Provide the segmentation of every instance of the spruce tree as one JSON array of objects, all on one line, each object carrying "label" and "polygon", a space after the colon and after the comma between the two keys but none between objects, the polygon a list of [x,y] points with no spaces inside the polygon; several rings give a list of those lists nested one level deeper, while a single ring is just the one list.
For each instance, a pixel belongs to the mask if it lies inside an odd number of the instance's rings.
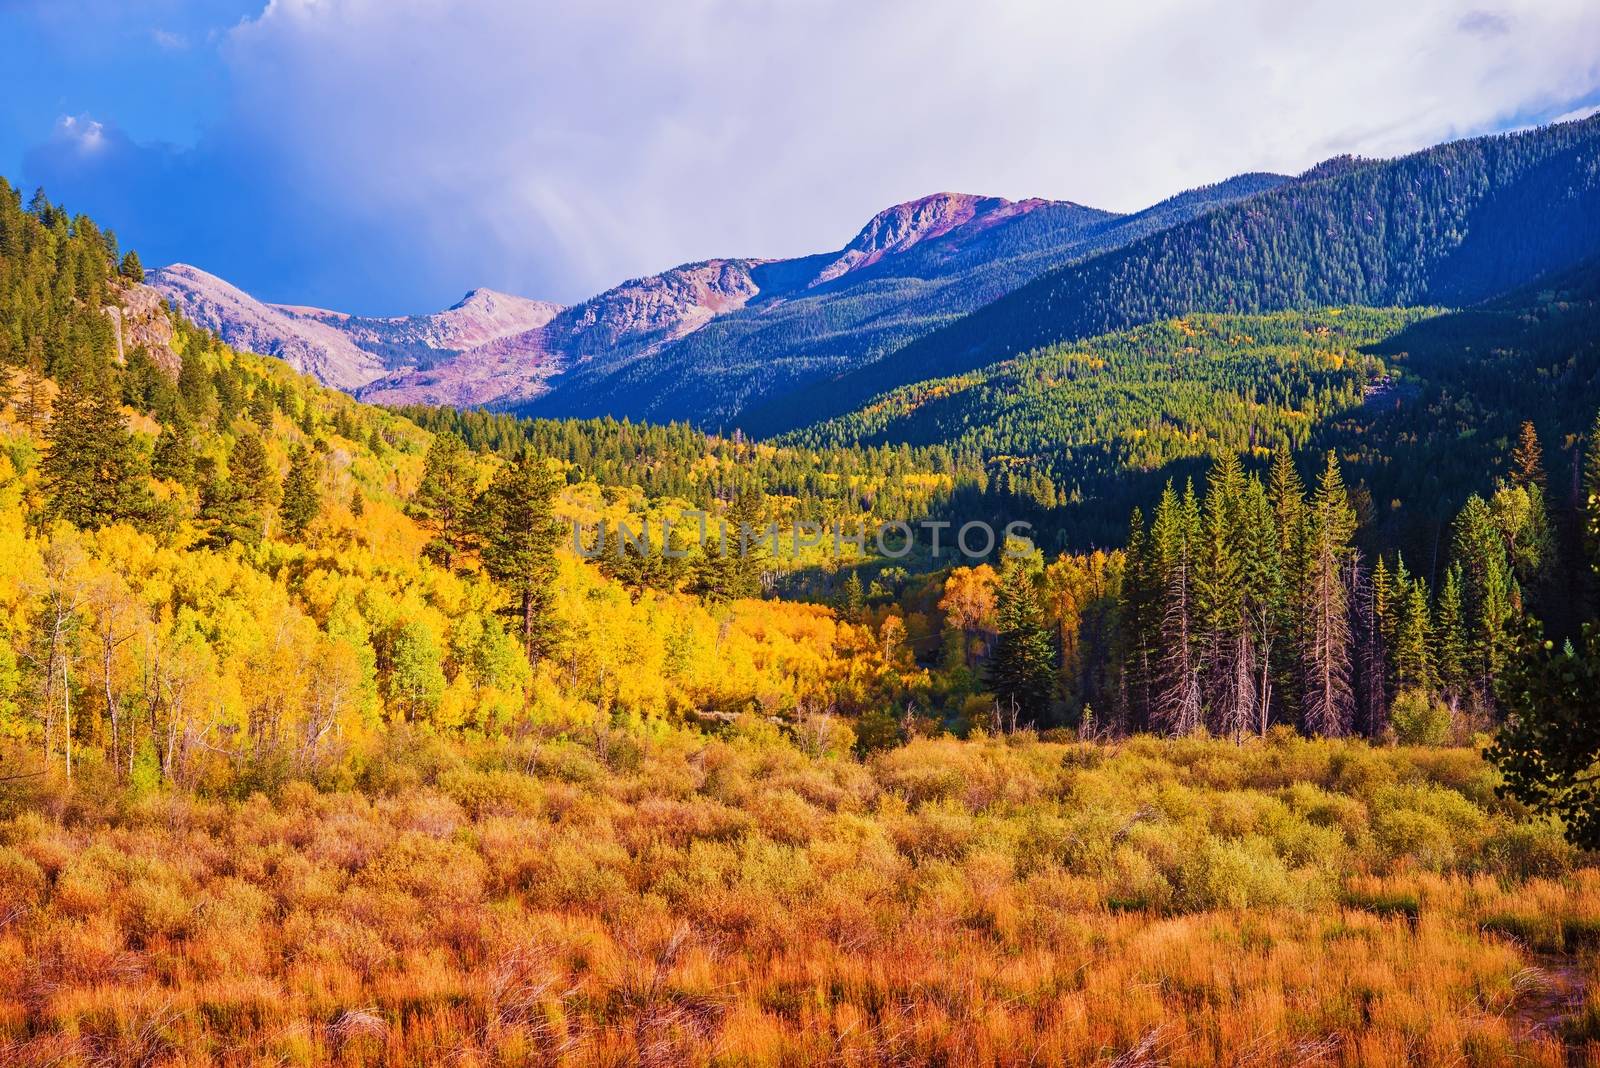
[{"label": "spruce tree", "polygon": [[152,506],[142,454],[126,424],[120,408],[120,392],[107,375],[93,381],[77,375],[65,381],[55,401],[41,471],[50,514],[82,528],[94,528],[121,521],[138,521],[149,516]]},{"label": "spruce tree", "polygon": [[1453,544],[1454,557],[1461,569],[1465,632],[1468,638],[1469,673],[1484,705],[1492,704],[1497,679],[1507,650],[1517,590],[1505,547],[1489,506],[1482,498],[1475,495],[1469,498],[1456,520]]},{"label": "spruce tree", "polygon": [[998,700],[1002,717],[1009,717],[1015,711],[1017,722],[1032,726],[1043,724],[1048,716],[1055,686],[1054,650],[1046,626],[1033,570],[1024,560],[1013,559],[1006,562],[996,594],[997,635],[994,655],[989,666],[989,683]]},{"label": "spruce tree", "polygon": [[861,622],[865,613],[865,594],[862,582],[858,571],[852,567],[841,586],[837,606],[838,615],[852,622]]},{"label": "spruce tree", "polygon": [[1432,659],[1441,689],[1452,708],[1457,708],[1465,695],[1470,682],[1466,625],[1462,599],[1463,580],[1460,565],[1453,562],[1446,571],[1444,580],[1439,589],[1434,615]]},{"label": "spruce tree", "polygon": [[1120,632],[1123,649],[1123,678],[1127,693],[1128,729],[1133,730],[1145,729],[1150,724],[1155,678],[1154,651],[1156,647],[1155,614],[1159,598],[1152,579],[1154,564],[1141,510],[1135,507],[1130,514],[1129,531],[1125,553],[1125,571],[1117,605],[1123,622]]},{"label": "spruce tree", "polygon": [[279,515],[284,536],[292,540],[300,540],[320,509],[320,495],[318,487],[318,458],[303,445],[296,445],[291,453],[290,466],[284,480]]},{"label": "spruce tree", "polygon": [[552,611],[557,566],[555,553],[562,527],[554,512],[554,503],[563,482],[544,459],[525,449],[499,470],[472,512],[472,527],[479,546],[479,555],[488,574],[510,592],[524,649],[530,661],[537,661],[553,649],[557,636]]},{"label": "spruce tree", "polygon": [[1511,478],[1514,485],[1525,488],[1534,488],[1542,496],[1546,490],[1546,477],[1542,461],[1542,449],[1534,423],[1525,420],[1521,425],[1518,442],[1513,451],[1511,459]]},{"label": "spruce tree", "polygon": [[1274,455],[1268,478],[1267,494],[1272,510],[1277,540],[1280,592],[1273,606],[1277,639],[1273,648],[1271,675],[1278,716],[1288,722],[1300,722],[1303,702],[1303,664],[1307,617],[1305,598],[1308,566],[1305,489],[1287,447],[1280,444]]},{"label": "spruce tree", "polygon": [[251,521],[263,538],[268,532],[268,518],[281,493],[276,476],[272,470],[264,443],[253,427],[240,433],[229,453],[227,481],[232,494],[251,513]]},{"label": "spruce tree", "polygon": [[422,478],[409,503],[408,513],[423,523],[434,534],[424,550],[425,554],[445,568],[453,568],[459,555],[470,547],[469,519],[475,498],[476,482],[476,464],[470,450],[454,433],[444,432],[435,437],[426,455]]},{"label": "spruce tree", "polygon": [[1153,719],[1170,734],[1181,735],[1195,732],[1204,725],[1204,707],[1199,675],[1195,594],[1195,555],[1201,541],[1201,521],[1192,483],[1180,499],[1169,482],[1158,504],[1151,532],[1156,584],[1160,594],[1160,611],[1158,624],[1157,681]]},{"label": "spruce tree", "polygon": [[1302,660],[1304,679],[1304,721],[1308,732],[1334,737],[1346,735],[1351,727],[1354,699],[1351,683],[1351,640],[1347,580],[1355,518],[1335,455],[1329,451],[1310,509],[1304,602],[1308,613]]}]

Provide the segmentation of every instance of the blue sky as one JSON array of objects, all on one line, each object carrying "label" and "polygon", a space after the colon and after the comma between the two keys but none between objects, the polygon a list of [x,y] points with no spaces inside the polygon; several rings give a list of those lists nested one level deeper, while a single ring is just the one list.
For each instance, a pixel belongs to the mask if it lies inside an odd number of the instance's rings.
[{"label": "blue sky", "polygon": [[677,0],[673,3],[449,0],[0,0],[0,174],[101,219],[150,264],[189,261],[268,299],[384,315],[438,309],[478,284],[564,302],[683,261],[722,255],[781,256],[838,248],[881,207],[938,190],[1062,198],[1124,211],[1244,170],[1298,171],[1339,152],[1389,156],[1447,139],[1575,115],[1600,104],[1600,5],[1590,0],[1510,0],[1504,3],[1371,0],[1149,0],[1127,5],[921,0]]}]

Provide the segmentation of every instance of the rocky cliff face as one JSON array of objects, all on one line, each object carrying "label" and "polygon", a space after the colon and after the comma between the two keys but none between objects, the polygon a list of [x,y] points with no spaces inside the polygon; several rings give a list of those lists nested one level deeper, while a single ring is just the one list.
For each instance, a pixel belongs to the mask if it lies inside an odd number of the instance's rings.
[{"label": "rocky cliff face", "polygon": [[164,295],[148,285],[133,284],[122,287],[118,293],[118,303],[105,308],[105,312],[112,321],[116,339],[118,359],[124,359],[129,351],[143,346],[157,365],[173,374],[178,372],[181,360],[171,347],[174,334]]}]

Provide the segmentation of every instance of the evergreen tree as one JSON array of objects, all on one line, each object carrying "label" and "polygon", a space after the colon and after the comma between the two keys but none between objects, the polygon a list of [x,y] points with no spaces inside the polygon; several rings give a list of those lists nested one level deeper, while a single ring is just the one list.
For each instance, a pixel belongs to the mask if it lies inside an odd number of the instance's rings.
[{"label": "evergreen tree", "polygon": [[453,568],[459,555],[470,547],[469,521],[475,497],[477,470],[473,455],[457,435],[446,432],[435,436],[426,456],[422,478],[409,503],[408,512],[432,531],[433,536],[423,552],[443,567]]},{"label": "evergreen tree", "polygon": [[1162,592],[1162,611],[1158,625],[1159,641],[1157,663],[1158,680],[1153,718],[1168,732],[1177,735],[1190,734],[1204,725],[1204,707],[1199,675],[1195,596],[1195,555],[1201,536],[1199,510],[1191,483],[1179,499],[1169,482],[1158,505],[1151,533],[1157,587]]},{"label": "evergreen tree", "polygon": [[1460,565],[1453,562],[1447,570],[1439,591],[1434,617],[1432,660],[1436,670],[1439,684],[1452,708],[1458,707],[1466,693],[1471,681],[1468,663],[1468,645],[1462,595],[1463,580]]},{"label": "evergreen tree", "polygon": [[1542,496],[1547,489],[1546,477],[1542,461],[1542,449],[1534,423],[1525,420],[1521,425],[1518,442],[1511,456],[1511,478],[1514,485],[1534,489]]},{"label": "evergreen tree", "polygon": [[1302,657],[1304,677],[1304,721],[1309,732],[1335,737],[1349,733],[1355,700],[1351,684],[1351,640],[1347,581],[1355,519],[1336,457],[1330,450],[1311,505],[1308,527],[1309,551],[1304,600],[1307,607],[1307,625]]},{"label": "evergreen tree", "polygon": [[279,515],[284,536],[292,540],[300,540],[320,510],[319,473],[319,458],[303,445],[296,445],[291,453],[289,470],[284,480]]},{"label": "evergreen tree", "polygon": [[57,397],[47,435],[46,452],[40,467],[51,515],[83,528],[94,528],[121,521],[137,521],[149,517],[152,505],[143,465],[143,455],[129,431],[120,408],[120,394],[106,379],[95,383],[76,376],[65,381]]},{"label": "evergreen tree", "polygon": [[1303,669],[1307,614],[1306,599],[1308,560],[1307,522],[1304,486],[1286,445],[1280,445],[1275,452],[1268,479],[1267,493],[1272,509],[1278,546],[1280,594],[1273,605],[1274,630],[1279,639],[1274,646],[1271,672],[1280,718],[1291,723],[1300,722],[1303,702]]},{"label": "evergreen tree", "polygon": [[485,571],[511,592],[523,646],[531,662],[549,654],[557,637],[551,610],[557,567],[555,553],[562,527],[554,512],[554,503],[563,482],[544,459],[525,450],[499,470],[474,509],[471,523]]},{"label": "evergreen tree", "polygon": [[179,395],[188,413],[196,419],[203,420],[209,413],[216,396],[214,381],[201,356],[190,347],[186,347],[181,357],[177,387]]},{"label": "evergreen tree", "polygon": [[1122,674],[1127,692],[1126,726],[1131,730],[1142,730],[1150,725],[1156,674],[1154,653],[1157,639],[1155,623],[1159,592],[1152,577],[1155,566],[1141,511],[1135,507],[1130,515],[1127,545],[1125,552],[1126,568],[1118,605],[1123,624],[1120,629],[1124,666]]},{"label": "evergreen tree", "polygon": [[261,436],[251,427],[238,435],[229,454],[227,482],[231,495],[250,512],[251,522],[258,530],[258,539],[267,535],[268,518],[281,493]]},{"label": "evergreen tree", "polygon": [[841,586],[838,601],[837,610],[840,616],[853,622],[861,622],[865,613],[865,595],[863,586],[858,570],[851,568]]},{"label": "evergreen tree", "polygon": [[1018,723],[1040,725],[1048,716],[1055,686],[1055,669],[1053,647],[1046,626],[1033,570],[1024,560],[1012,559],[1004,567],[996,594],[997,635],[994,654],[989,667],[989,683],[999,702],[1002,716],[1010,716],[1014,710]]},{"label": "evergreen tree", "polygon": [[729,526],[730,548],[736,548],[732,569],[732,595],[738,597],[756,597],[762,594],[762,575],[767,553],[763,540],[766,533],[761,526],[766,504],[760,487],[748,481],[737,493],[730,505],[727,518]]},{"label": "evergreen tree", "polygon": [[205,532],[204,542],[208,547],[221,549],[235,542],[252,548],[262,541],[263,533],[260,510],[234,480],[218,471],[210,460],[206,459],[199,464],[200,490],[199,525]]},{"label": "evergreen tree", "polygon": [[1281,606],[1285,596],[1282,563],[1273,510],[1265,489],[1259,479],[1253,477],[1247,481],[1241,512],[1240,559],[1240,587],[1243,604],[1243,615],[1251,635],[1250,654],[1255,658],[1254,730],[1264,734],[1269,722],[1273,693],[1272,666],[1274,653],[1283,638],[1279,630],[1283,614]]},{"label": "evergreen tree", "polygon": [[184,485],[191,485],[195,476],[194,428],[180,407],[169,421],[164,423],[157,438],[152,459],[152,474],[159,479],[174,481]]},{"label": "evergreen tree", "polygon": [[122,259],[118,269],[119,275],[126,280],[135,283],[142,283],[144,279],[144,271],[138,254],[130,249]]},{"label": "evergreen tree", "polygon": [[1492,703],[1497,679],[1506,651],[1516,594],[1515,583],[1502,539],[1489,506],[1482,498],[1475,495],[1469,499],[1456,519],[1453,552],[1461,571],[1465,632],[1468,638],[1468,669],[1482,703],[1486,706]]},{"label": "evergreen tree", "polygon": [[1390,654],[1393,667],[1395,691],[1415,689],[1432,692],[1436,686],[1432,658],[1433,636],[1426,584],[1420,578],[1404,583],[1396,608],[1396,623]]}]

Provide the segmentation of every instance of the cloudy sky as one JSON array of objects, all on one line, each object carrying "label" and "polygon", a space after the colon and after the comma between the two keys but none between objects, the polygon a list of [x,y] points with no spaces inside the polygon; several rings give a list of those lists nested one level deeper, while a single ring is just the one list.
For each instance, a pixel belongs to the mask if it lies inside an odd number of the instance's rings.
[{"label": "cloudy sky", "polygon": [[1244,170],[1299,171],[1333,154],[1393,155],[1446,139],[1577,115],[1600,104],[1600,5],[1591,0],[1307,0],[1140,0],[1127,4],[942,0],[595,0],[561,4],[535,0],[0,0],[0,174],[107,222],[151,264],[187,260],[269,299],[381,314],[435,309],[478,284],[566,302],[676,263],[719,255],[783,256],[839,247],[879,208],[937,190],[1061,198],[1123,211]]}]

